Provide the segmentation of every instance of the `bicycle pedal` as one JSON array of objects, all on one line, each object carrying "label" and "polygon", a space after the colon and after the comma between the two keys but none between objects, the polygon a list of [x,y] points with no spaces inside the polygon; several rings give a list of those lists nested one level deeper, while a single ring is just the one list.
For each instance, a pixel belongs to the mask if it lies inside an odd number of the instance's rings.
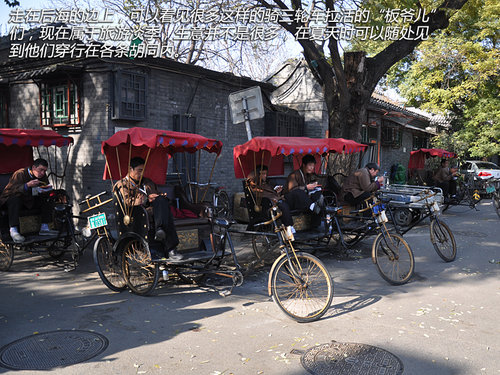
[{"label": "bicycle pedal", "polygon": [[226,297],[231,295],[232,293],[232,291],[228,290],[223,290],[218,292],[221,297]]}]

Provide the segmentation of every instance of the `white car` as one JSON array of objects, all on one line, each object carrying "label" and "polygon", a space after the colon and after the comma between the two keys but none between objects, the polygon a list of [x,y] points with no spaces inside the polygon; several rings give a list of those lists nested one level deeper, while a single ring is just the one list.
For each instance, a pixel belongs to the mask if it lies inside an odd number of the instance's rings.
[{"label": "white car", "polygon": [[471,173],[475,176],[480,178],[484,180],[492,178],[500,178],[500,167],[494,163],[485,161],[465,161],[461,168],[461,173]]}]

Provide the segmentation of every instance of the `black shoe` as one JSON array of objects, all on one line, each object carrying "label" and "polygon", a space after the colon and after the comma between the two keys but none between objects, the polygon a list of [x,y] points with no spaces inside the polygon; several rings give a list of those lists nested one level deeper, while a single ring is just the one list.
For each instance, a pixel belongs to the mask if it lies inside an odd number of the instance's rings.
[{"label": "black shoe", "polygon": [[184,258],[184,256],[182,254],[178,253],[176,249],[173,249],[168,252],[168,259],[172,261],[176,261],[183,260]]},{"label": "black shoe", "polygon": [[156,241],[162,242],[165,241],[166,237],[166,234],[164,230],[160,228],[156,231],[154,239]]}]

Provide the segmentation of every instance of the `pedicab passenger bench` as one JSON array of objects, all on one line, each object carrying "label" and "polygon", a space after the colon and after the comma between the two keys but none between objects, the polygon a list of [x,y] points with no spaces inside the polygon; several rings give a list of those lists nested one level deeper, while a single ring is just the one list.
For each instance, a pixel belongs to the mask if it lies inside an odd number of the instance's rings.
[{"label": "pedicab passenger bench", "polygon": [[[182,218],[174,216],[174,222],[179,240],[179,244],[176,249],[180,252],[190,252],[199,250],[203,241],[205,247],[209,246],[210,242],[211,224],[208,218],[203,217],[191,218]],[[132,213],[133,221],[129,227],[123,225],[123,215],[119,204],[115,198],[115,209],[119,224],[119,235],[129,231],[141,234],[146,240],[154,238],[154,231],[153,218],[148,215],[146,210],[142,207],[135,207]],[[161,193],[166,193],[175,208],[178,201],[176,198],[174,186],[158,186]]]},{"label": "pedicab passenger bench", "polygon": [[[20,226],[19,230],[21,234],[25,234],[34,233],[38,232],[41,222],[40,210],[35,208],[30,210],[22,210],[20,214]],[[2,237],[2,239],[10,240],[9,233],[8,214],[7,207],[8,206],[4,205],[0,207],[0,226]],[[7,174],[0,174],[0,193],[2,192],[8,183],[13,173],[9,173]]]}]

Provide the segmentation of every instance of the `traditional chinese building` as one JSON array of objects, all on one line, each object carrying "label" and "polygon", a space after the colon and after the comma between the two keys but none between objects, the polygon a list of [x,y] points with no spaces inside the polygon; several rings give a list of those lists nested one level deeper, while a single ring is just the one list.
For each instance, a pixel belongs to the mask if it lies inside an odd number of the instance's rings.
[{"label": "traditional chinese building", "polygon": [[[362,164],[372,161],[381,165],[381,171],[389,171],[392,164],[400,163],[407,168],[411,150],[429,147],[431,137],[436,134],[437,127],[448,126],[441,121],[437,121],[435,116],[415,109],[406,108],[400,104],[379,93],[374,93],[367,110],[367,117],[362,125],[362,141],[370,146],[363,159]],[[294,60],[286,63],[272,76],[268,78],[267,82],[272,83],[276,88],[271,97],[273,103],[296,109],[305,119],[304,132],[307,137],[324,137],[328,129],[328,115],[322,92],[322,88],[313,76],[304,60]]]},{"label": "traditional chinese building", "polygon": [[[90,58],[66,59],[8,59],[10,40],[6,37],[0,39],[0,127],[53,129],[63,134],[70,134],[76,141],[70,153],[65,187],[77,199],[109,188],[109,183],[102,180],[105,162],[101,152],[101,142],[119,130],[135,126],[197,133],[207,137],[222,140],[224,147],[215,168],[213,180],[230,192],[241,191],[241,183],[234,178],[232,152],[234,146],[248,141],[244,124],[233,125],[228,102],[228,94],[254,86],[261,86],[266,114],[264,119],[251,121],[253,136],[280,134],[289,134],[294,128],[303,129],[303,118],[294,110],[272,104],[268,98],[274,87],[271,83],[257,82],[247,78],[210,70],[197,66],[183,64],[166,58],[151,59],[112,59]],[[170,179],[178,179],[177,171],[185,182],[188,175],[194,180],[199,173],[200,180],[207,181],[213,162],[213,155],[202,155],[199,165],[195,156],[181,157],[174,163],[169,163]]]}]

